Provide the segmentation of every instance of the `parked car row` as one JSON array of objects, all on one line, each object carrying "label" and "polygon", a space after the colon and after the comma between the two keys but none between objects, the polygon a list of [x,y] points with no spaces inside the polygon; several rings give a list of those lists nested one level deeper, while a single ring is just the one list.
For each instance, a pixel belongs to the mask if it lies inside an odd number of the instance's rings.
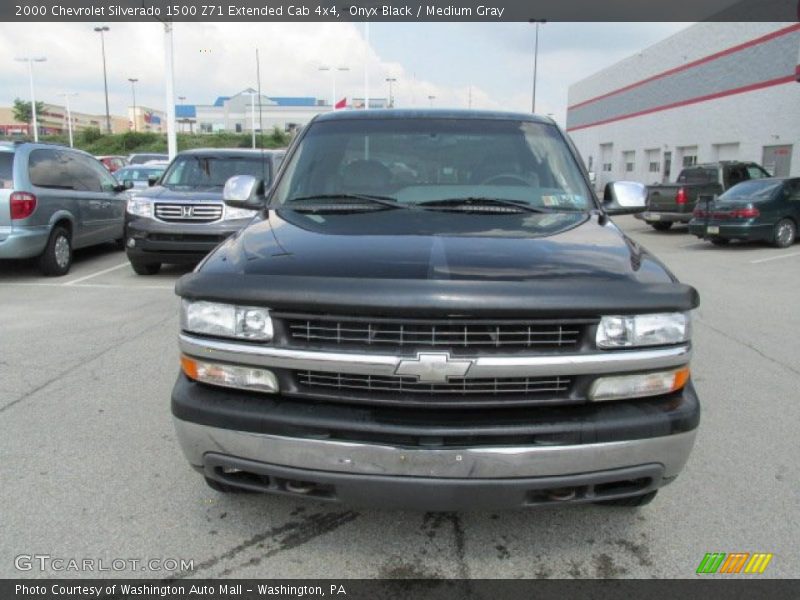
[{"label": "parked car row", "polygon": [[37,259],[41,271],[47,276],[60,276],[70,272],[73,250],[108,242],[126,248],[134,270],[141,274],[154,274],[162,263],[196,262],[221,241],[244,225],[255,212],[225,208],[222,201],[222,190],[227,178],[248,173],[269,183],[284,153],[275,151],[231,150],[194,150],[178,154],[172,163],[155,160],[159,155],[146,155],[148,160],[119,168],[112,175],[100,160],[83,151],[55,144],[15,142],[0,144],[0,259]]},{"label": "parked car row", "polygon": [[682,170],[675,184],[660,184],[647,187],[647,209],[639,217],[658,231],[668,231],[675,223],[688,224],[690,234],[723,246],[733,240],[769,242],[781,249],[790,246],[795,242],[800,221],[800,178],[774,178],[761,166],[755,163],[732,161],[696,165]]}]

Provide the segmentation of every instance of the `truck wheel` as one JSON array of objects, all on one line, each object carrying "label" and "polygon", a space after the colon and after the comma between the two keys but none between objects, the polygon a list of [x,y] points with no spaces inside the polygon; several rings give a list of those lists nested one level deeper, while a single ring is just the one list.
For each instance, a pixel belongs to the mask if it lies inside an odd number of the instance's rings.
[{"label": "truck wheel", "polygon": [[655,222],[650,224],[655,230],[660,231],[665,231],[669,230],[672,226],[673,222],[665,222],[661,221],[659,222]]},{"label": "truck wheel", "polygon": [[796,236],[796,225],[791,219],[785,218],[776,223],[773,236],[773,243],[775,247],[782,248],[786,248],[790,246],[795,242]]},{"label": "truck wheel", "polygon": [[649,504],[656,496],[659,490],[655,490],[645,494],[637,496],[598,501],[594,504],[609,506],[630,507],[640,507]]},{"label": "truck wheel", "polygon": [[207,485],[214,490],[221,493],[253,493],[248,490],[232,486],[207,477],[204,477]]},{"label": "truck wheel", "polygon": [[720,246],[724,246],[729,244],[730,240],[725,238],[713,238],[710,240],[713,245]]},{"label": "truck wheel", "polygon": [[47,276],[62,276],[68,273],[70,269],[72,261],[72,254],[71,239],[69,231],[64,226],[56,226],[52,231],[48,240],[45,250],[39,258],[39,267],[42,273]]},{"label": "truck wheel", "polygon": [[150,275],[154,275],[158,273],[161,267],[161,263],[148,263],[136,261],[131,261],[131,266],[136,274],[145,276]]}]

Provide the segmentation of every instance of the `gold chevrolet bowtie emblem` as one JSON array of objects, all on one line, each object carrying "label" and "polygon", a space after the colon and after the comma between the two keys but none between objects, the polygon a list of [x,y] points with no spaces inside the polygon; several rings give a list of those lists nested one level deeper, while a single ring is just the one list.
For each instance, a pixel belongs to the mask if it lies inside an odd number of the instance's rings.
[{"label": "gold chevrolet bowtie emblem", "polygon": [[417,359],[405,359],[400,361],[394,374],[402,376],[415,376],[422,383],[446,383],[449,378],[464,377],[472,364],[472,360],[452,359],[448,353],[418,353]]}]

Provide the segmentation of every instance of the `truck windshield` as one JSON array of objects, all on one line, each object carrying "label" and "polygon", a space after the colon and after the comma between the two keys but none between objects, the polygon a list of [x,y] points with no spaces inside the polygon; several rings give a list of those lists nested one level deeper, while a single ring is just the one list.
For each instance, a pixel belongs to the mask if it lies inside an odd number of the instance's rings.
[{"label": "truck windshield", "polygon": [[360,194],[397,202],[402,205],[425,205],[445,201],[511,201],[549,210],[582,211],[594,208],[594,203],[579,166],[558,129],[550,124],[524,121],[489,119],[404,118],[357,118],[317,122],[310,127],[293,154],[275,191],[271,203],[289,206],[295,201],[324,198],[327,203],[334,202],[339,195],[344,201]]},{"label": "truck windshield", "polygon": [[270,169],[267,160],[256,157],[186,155],[177,157],[170,166],[162,182],[165,187],[174,188],[222,188],[229,178],[238,175],[248,175],[263,179],[269,184]]}]

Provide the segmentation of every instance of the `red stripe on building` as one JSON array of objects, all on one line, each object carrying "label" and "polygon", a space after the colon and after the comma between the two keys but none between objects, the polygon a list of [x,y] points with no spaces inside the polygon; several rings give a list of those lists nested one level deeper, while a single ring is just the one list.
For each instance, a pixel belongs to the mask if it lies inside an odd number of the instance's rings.
[{"label": "red stripe on building", "polygon": [[706,101],[765,88],[786,83],[795,81],[795,75],[788,76],[779,78],[750,85],[698,97],[632,113],[569,128],[568,131],[574,131],[649,114],[684,106]]},{"label": "red stripe on building", "polygon": [[800,24],[795,24],[787,27],[721,51],[679,66],[642,80],[593,98],[578,103],[568,107],[567,110],[571,110],[597,101],[635,88],[645,84],[694,67],[715,60],[719,58],[768,41],[796,31],[800,31]]}]

